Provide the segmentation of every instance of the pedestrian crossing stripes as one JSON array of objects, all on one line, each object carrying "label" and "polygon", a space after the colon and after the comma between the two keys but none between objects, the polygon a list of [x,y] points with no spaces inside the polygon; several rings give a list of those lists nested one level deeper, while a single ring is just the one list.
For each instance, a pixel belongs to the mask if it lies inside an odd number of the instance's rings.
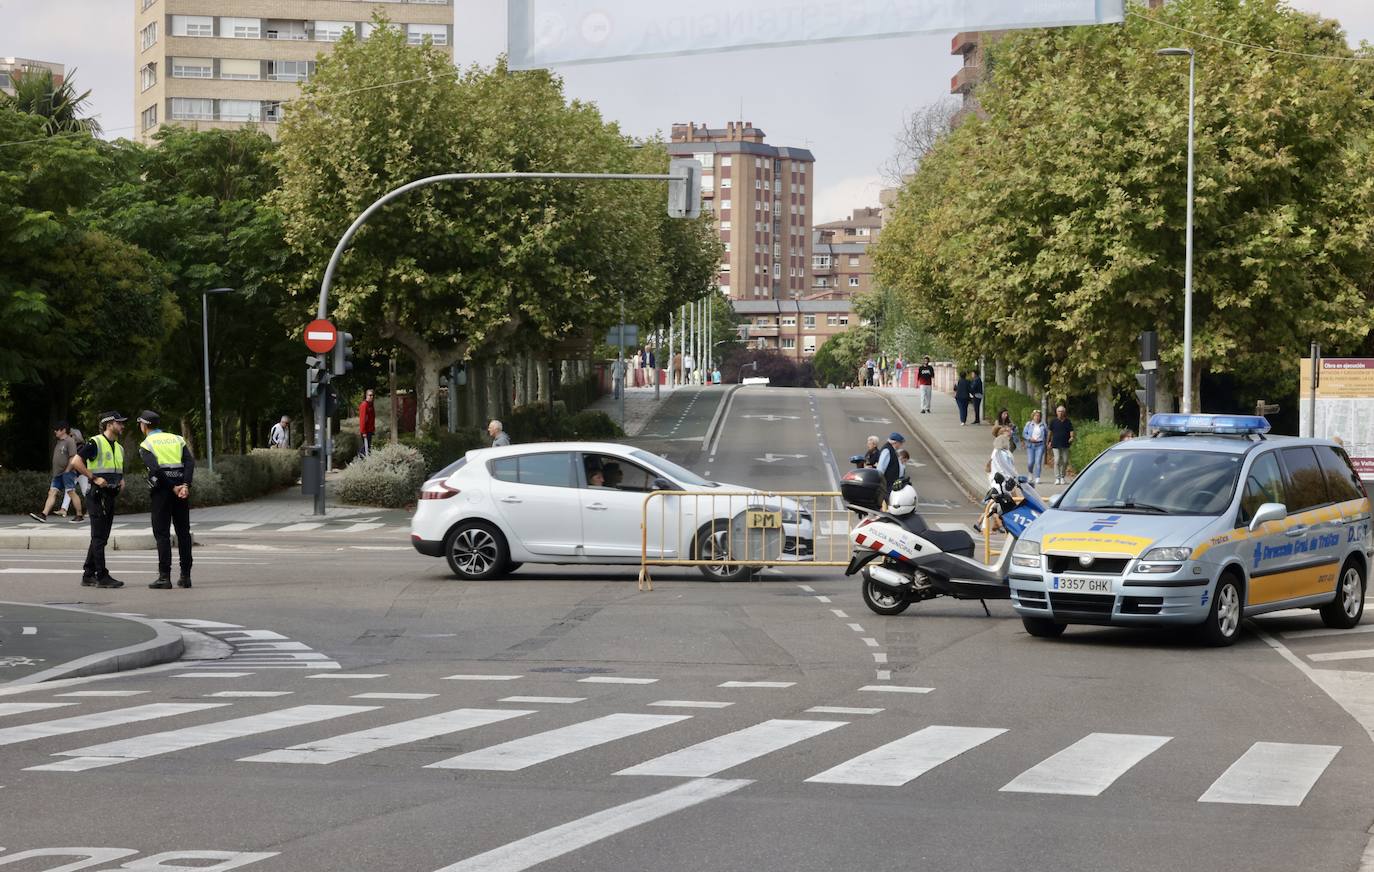
[{"label": "pedestrian crossing stripes", "polygon": [[[1020,739],[1034,736],[998,727],[937,724],[889,735],[856,752],[844,737],[853,722],[843,719],[768,719],[726,732],[710,728],[711,718],[727,716],[709,709],[691,714],[620,712],[580,719],[565,705],[549,708],[463,708],[367,725],[363,729],[308,738],[298,735],[276,747],[258,738],[235,762],[325,766],[466,731],[476,734],[475,749],[455,756],[404,763],[430,769],[519,772],[613,743],[627,743],[643,761],[615,771],[615,775],[710,778],[759,761],[791,771],[796,760],[819,763],[802,780],[818,789],[830,784],[899,790],[944,766],[980,766],[990,758],[1000,767],[1017,758]],[[133,727],[120,736],[68,750],[49,749],[53,762],[29,759],[25,771],[75,774],[165,755],[193,752],[221,743],[287,730],[315,728],[341,718],[388,711],[381,705],[296,705],[230,717],[227,707],[264,704],[252,698],[241,702],[151,703],[0,727],[0,747],[199,714],[209,721],[167,730]],[[1095,797],[1125,790],[1121,779],[1142,763],[1180,765],[1178,754],[1168,758],[1171,736],[1094,732],[1041,759],[1021,759],[997,779],[1002,794]],[[1341,746],[1256,741],[1227,766],[1218,760],[1211,785],[1196,800],[1205,804],[1300,807],[1341,751]],[[44,718],[70,706],[101,704],[100,701],[0,704],[0,716]],[[864,736],[904,721],[877,717],[884,710],[817,706],[816,714],[871,714]],[[492,731],[507,720],[537,727],[538,731],[500,742]],[[39,752],[31,748],[11,753],[4,761]],[[704,701],[662,700],[674,704]],[[981,757],[983,746],[995,749]]]},{"label": "pedestrian crossing stripes", "polygon": [[[307,669],[321,672],[342,669],[342,665],[325,654],[313,651],[309,646],[271,630],[249,629],[236,625],[213,621],[169,618],[161,620],[179,627],[195,630],[214,637],[233,648],[230,656],[217,660],[195,661],[195,673],[180,673],[178,677],[242,677],[253,673],[221,670],[264,669]],[[354,672],[353,677],[372,677]]]}]

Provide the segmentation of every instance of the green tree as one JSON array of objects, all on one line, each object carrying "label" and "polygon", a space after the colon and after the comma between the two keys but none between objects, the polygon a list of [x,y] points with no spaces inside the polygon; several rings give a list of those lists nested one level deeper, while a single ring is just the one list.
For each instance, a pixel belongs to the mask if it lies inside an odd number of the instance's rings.
[{"label": "green tree", "polygon": [[1191,0],[1131,17],[1122,26],[1021,31],[999,40],[991,50],[992,77],[978,92],[984,110],[938,143],[905,186],[876,252],[878,279],[904,293],[918,322],[967,354],[1001,355],[1062,391],[1098,389],[1100,399],[1129,382],[1135,366],[1134,336],[1142,329],[1158,328],[1165,363],[1176,374],[1181,357],[1187,68],[1153,52],[1179,37],[1164,24],[1233,41],[1196,40],[1197,82],[1194,356],[1196,373],[1292,370],[1311,339],[1335,349],[1354,347],[1368,332],[1374,254],[1366,243],[1374,229],[1374,151],[1371,147],[1371,73],[1367,66],[1244,49],[1235,42],[1265,45],[1291,52],[1351,56],[1338,27],[1273,1]]},{"label": "green tree", "polygon": [[95,118],[84,115],[89,103],[90,91],[77,92],[72,79],[76,71],[74,67],[60,85],[56,83],[52,71],[44,69],[20,73],[12,76],[14,95],[0,94],[6,105],[14,110],[44,118],[44,132],[48,134],[86,133],[99,134],[101,129]]}]

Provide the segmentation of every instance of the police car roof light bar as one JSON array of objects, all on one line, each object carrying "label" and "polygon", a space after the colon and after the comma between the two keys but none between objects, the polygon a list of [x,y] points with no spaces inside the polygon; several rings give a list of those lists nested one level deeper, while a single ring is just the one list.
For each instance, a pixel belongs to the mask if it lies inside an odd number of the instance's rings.
[{"label": "police car roof light bar", "polygon": [[1263,416],[1245,415],[1230,415],[1158,413],[1149,418],[1149,426],[1151,430],[1168,435],[1200,434],[1221,435],[1262,435],[1270,431],[1269,423]]}]

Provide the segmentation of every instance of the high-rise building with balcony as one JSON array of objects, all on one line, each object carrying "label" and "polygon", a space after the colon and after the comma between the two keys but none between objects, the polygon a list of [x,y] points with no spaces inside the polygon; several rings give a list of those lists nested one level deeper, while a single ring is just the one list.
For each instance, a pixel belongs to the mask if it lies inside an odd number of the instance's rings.
[{"label": "high-rise building with balcony", "polygon": [[853,210],[850,218],[816,225],[813,235],[812,253],[812,285],[807,300],[848,300],[873,288],[873,266],[869,247],[879,239],[883,224],[883,207],[864,207]]},{"label": "high-rise building with balcony", "polygon": [[274,137],[283,102],[299,95],[299,85],[313,73],[317,56],[350,31],[367,37],[374,11],[381,11],[417,45],[427,38],[453,55],[454,0],[161,0],[127,0],[134,3],[135,111],[138,139],[146,143],[163,123],[193,124],[200,128],[234,128],[254,123]]},{"label": "high-rise building with balcony", "polygon": [[53,73],[54,86],[60,86],[64,79],[65,69],[63,64],[18,57],[0,57],[0,91],[11,96],[15,95],[14,81],[27,74],[40,74],[46,71]]}]

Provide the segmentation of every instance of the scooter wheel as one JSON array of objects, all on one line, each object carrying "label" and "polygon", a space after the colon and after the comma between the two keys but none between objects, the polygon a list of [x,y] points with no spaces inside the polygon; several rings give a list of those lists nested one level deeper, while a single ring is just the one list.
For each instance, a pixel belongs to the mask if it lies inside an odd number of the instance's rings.
[{"label": "scooter wheel", "polygon": [[865,577],[862,581],[862,596],[865,603],[870,610],[881,615],[899,615],[907,609],[911,601],[904,591],[898,591],[878,583]]}]

